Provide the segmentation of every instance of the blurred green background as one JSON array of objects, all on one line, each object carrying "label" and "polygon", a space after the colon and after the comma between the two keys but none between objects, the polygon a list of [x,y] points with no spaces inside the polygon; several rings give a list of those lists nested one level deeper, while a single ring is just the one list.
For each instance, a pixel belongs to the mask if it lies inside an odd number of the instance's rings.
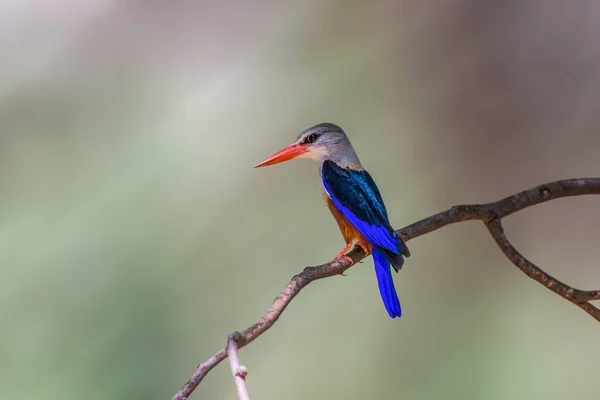
[{"label": "blurred green background", "polygon": [[[394,226],[400,227],[459,203],[491,201],[544,182],[569,177],[600,175],[600,40],[600,3],[556,1],[480,2],[474,0],[345,2],[141,1],[6,1],[0,3],[0,318],[0,399],[170,399],[199,364],[224,345],[228,332],[243,329],[260,317],[292,276],[307,266],[329,261],[345,244],[321,198],[316,166],[304,160],[255,171],[252,165],[294,140],[299,131],[324,120],[342,125],[382,190]],[[412,256],[395,279],[405,314],[399,321],[389,319],[381,303],[370,258],[341,277],[313,283],[292,303],[275,327],[239,354],[249,370],[248,387],[254,399],[557,399],[599,396],[600,325],[582,311],[530,280],[505,259],[481,223],[462,223],[410,241]],[[505,220],[508,235],[525,255],[557,277],[581,288],[600,288],[598,257],[599,198],[564,199],[523,211]],[[191,399],[236,399],[233,383],[225,362],[206,378]]]}]

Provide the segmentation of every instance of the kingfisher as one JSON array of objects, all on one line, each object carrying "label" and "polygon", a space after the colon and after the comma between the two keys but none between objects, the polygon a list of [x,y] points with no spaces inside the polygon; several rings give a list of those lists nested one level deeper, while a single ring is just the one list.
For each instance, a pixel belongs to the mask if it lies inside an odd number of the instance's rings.
[{"label": "kingfisher", "polygon": [[403,267],[404,257],[411,256],[407,246],[390,225],[387,211],[379,190],[372,177],[363,167],[348,137],[341,127],[331,123],[321,123],[303,131],[294,143],[257,164],[255,168],[273,165],[296,158],[311,158],[318,163],[324,199],[338,225],[346,244],[336,257],[354,261],[346,254],[356,246],[360,246],[368,257],[372,253],[380,294],[387,312],[391,318],[400,317],[402,313],[400,304],[392,277],[391,267],[397,272]]}]

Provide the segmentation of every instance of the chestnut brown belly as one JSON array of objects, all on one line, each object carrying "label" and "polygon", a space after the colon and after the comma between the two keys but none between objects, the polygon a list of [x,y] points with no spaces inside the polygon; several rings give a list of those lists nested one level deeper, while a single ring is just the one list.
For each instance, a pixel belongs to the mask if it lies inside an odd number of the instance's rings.
[{"label": "chestnut brown belly", "polygon": [[354,241],[360,242],[370,247],[370,243],[366,239],[348,220],[337,208],[327,193],[323,193],[324,198],[327,205],[334,218],[338,224],[340,230],[346,243],[350,243]]}]

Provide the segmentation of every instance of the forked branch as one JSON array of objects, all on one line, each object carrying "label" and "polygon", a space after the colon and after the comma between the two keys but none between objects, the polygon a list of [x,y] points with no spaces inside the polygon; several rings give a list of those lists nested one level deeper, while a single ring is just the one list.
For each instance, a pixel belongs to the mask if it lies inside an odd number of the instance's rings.
[{"label": "forked branch", "polygon": [[[583,178],[557,181],[538,186],[505,198],[496,202],[484,204],[455,206],[446,211],[433,215],[396,231],[406,241],[410,240],[454,223],[471,220],[480,220],[485,224],[496,243],[511,262],[528,276],[563,298],[579,307],[600,322],[600,309],[590,302],[600,299],[600,290],[582,290],[574,288],[556,279],[528,260],[511,244],[504,232],[501,221],[503,217],[532,206],[558,198],[585,195],[600,194],[600,178]],[[184,400],[191,394],[209,371],[227,357],[228,353],[235,354],[236,359],[231,363],[235,381],[238,369],[237,350],[250,343],[274,325],[290,302],[305,286],[316,280],[341,274],[366,256],[358,245],[349,255],[353,261],[352,263],[344,259],[337,259],[319,266],[305,268],[303,272],[293,277],[286,287],[277,297],[267,313],[254,324],[240,333],[230,335],[228,345],[199,366],[191,378],[171,400]],[[236,384],[239,393],[241,381],[239,375]],[[242,387],[245,389],[245,380]]]}]

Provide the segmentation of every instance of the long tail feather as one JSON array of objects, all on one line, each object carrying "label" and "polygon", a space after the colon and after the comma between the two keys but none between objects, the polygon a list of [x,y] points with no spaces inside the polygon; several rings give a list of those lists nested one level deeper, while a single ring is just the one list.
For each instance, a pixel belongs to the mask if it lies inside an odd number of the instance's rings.
[{"label": "long tail feather", "polygon": [[399,317],[402,315],[400,304],[394,285],[391,272],[391,263],[382,251],[376,247],[374,247],[372,252],[379,289],[384,305],[388,313],[391,318]]}]

